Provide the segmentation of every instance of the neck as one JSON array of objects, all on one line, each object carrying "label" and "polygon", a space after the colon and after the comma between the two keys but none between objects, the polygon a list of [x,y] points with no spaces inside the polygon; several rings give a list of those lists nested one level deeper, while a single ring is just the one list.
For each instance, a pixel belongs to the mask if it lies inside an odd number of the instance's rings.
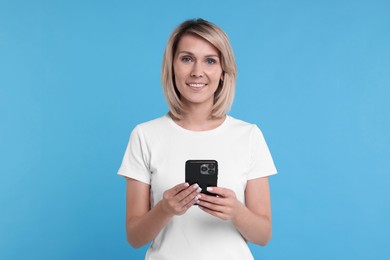
[{"label": "neck", "polygon": [[219,118],[212,118],[210,115],[211,109],[209,108],[205,109],[205,106],[201,106],[197,107],[193,106],[188,108],[187,106],[186,111],[183,115],[182,119],[178,120],[174,120],[177,124],[186,129],[194,131],[205,131],[214,129],[221,125],[224,121],[226,116]]},{"label": "neck", "polygon": [[211,119],[211,115],[210,117],[211,111],[211,105],[210,107],[206,106],[198,106],[194,105],[196,106],[187,106],[185,109],[182,120],[185,121],[191,121],[199,123],[205,122]]}]

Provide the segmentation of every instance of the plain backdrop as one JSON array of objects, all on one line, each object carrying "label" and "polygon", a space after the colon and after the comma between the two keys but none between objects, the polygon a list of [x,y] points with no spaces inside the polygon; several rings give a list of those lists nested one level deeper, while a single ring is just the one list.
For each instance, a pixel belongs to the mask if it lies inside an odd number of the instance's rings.
[{"label": "plain backdrop", "polygon": [[125,180],[116,174],[121,162],[131,131],[136,124],[161,116],[168,111],[160,83],[160,73],[163,51],[171,31],[184,19],[201,17],[219,25],[229,34],[238,65],[237,94],[230,115],[259,125],[265,136],[280,174],[270,178],[273,210],[273,238],[266,248],[250,244],[255,259],[390,259],[389,235],[390,199],[390,2],[385,0],[291,1],[286,0],[250,1],[147,1],[42,1],[0,0],[0,259],[143,259],[147,247],[132,249],[127,243],[125,235]]}]

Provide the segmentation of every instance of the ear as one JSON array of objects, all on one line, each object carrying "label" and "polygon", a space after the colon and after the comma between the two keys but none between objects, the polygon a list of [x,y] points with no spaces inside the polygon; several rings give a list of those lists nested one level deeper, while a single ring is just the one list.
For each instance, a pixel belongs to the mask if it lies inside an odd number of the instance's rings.
[{"label": "ear", "polygon": [[221,76],[220,80],[223,81],[224,81],[224,76],[225,74],[224,70],[221,75]]}]

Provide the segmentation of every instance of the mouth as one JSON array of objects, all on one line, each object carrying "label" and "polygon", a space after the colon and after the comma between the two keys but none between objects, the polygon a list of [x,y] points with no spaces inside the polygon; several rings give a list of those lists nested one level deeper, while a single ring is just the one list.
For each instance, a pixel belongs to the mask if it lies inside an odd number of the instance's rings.
[{"label": "mouth", "polygon": [[203,88],[208,85],[205,83],[186,83],[186,85],[193,89],[198,90]]}]

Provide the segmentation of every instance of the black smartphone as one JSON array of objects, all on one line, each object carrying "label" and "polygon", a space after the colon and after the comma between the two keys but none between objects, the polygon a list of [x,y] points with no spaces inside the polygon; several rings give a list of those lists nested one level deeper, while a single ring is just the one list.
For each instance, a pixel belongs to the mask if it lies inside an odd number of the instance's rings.
[{"label": "black smartphone", "polygon": [[185,181],[191,185],[197,183],[202,189],[201,193],[209,195],[216,196],[216,195],[208,192],[207,187],[213,186],[217,186],[218,174],[218,164],[216,160],[187,160],[185,166]]}]

